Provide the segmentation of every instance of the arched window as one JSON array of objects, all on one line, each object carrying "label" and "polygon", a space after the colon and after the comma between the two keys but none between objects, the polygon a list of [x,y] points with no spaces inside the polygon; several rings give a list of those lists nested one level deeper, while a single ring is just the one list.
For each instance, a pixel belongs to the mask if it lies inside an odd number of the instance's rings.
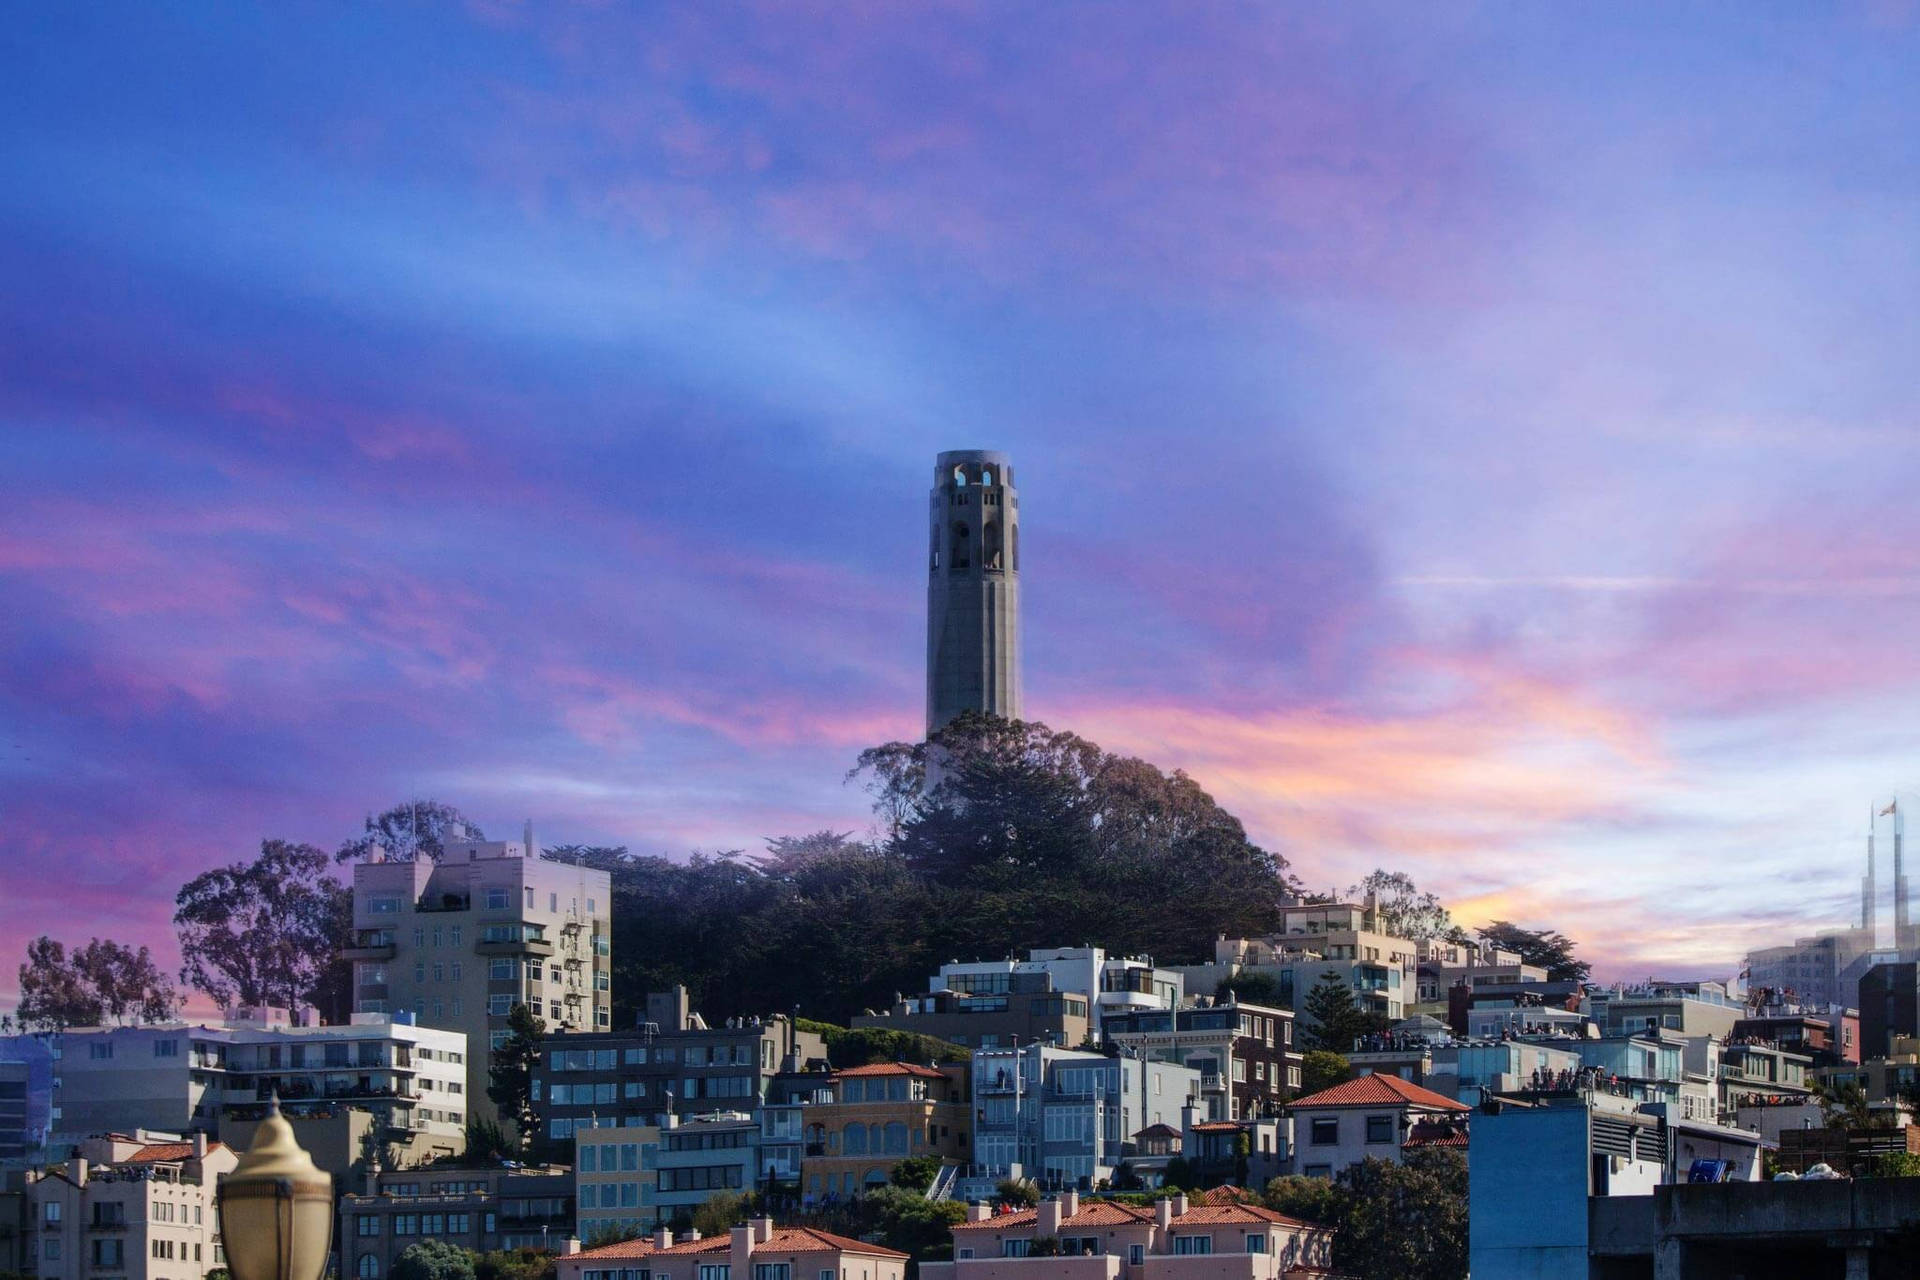
[{"label": "arched window", "polygon": [[845,1154],[853,1155],[864,1154],[868,1151],[868,1132],[865,1124],[853,1123],[846,1126],[843,1136],[843,1150]]},{"label": "arched window", "polygon": [[1018,524],[1016,523],[1011,526],[1010,537],[1011,559],[1011,569],[1016,572],[1020,569],[1019,556],[1019,547]]},{"label": "arched window", "polygon": [[953,479],[956,487],[965,487],[968,482],[965,470],[963,466],[955,466],[953,470]]},{"label": "arched window", "polygon": [[969,527],[965,522],[955,522],[952,531],[951,565],[954,572],[970,567]]},{"label": "arched window", "polygon": [[983,525],[983,567],[996,570],[1003,568],[1001,537],[1001,528],[998,522],[990,520]]},{"label": "arched window", "polygon": [[380,1273],[380,1265],[378,1256],[371,1253],[364,1253],[359,1257],[356,1268],[357,1274],[363,1280],[377,1280]]},{"label": "arched window", "polygon": [[906,1154],[908,1150],[907,1125],[899,1122],[890,1122],[885,1125],[884,1132],[885,1154]]},{"label": "arched window", "polygon": [[990,486],[995,483],[994,474],[991,468],[983,465],[980,470],[980,479],[979,483],[984,486]]}]

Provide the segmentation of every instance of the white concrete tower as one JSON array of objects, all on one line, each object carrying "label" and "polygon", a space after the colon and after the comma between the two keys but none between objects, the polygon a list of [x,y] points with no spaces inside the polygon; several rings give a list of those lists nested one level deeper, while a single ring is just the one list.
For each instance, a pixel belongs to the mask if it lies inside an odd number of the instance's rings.
[{"label": "white concrete tower", "polygon": [[1019,623],[1019,509],[1011,466],[1005,454],[996,451],[966,450],[939,453],[930,500],[930,549],[928,605],[927,724],[929,736],[966,710],[978,710],[1010,719],[1020,718]]}]

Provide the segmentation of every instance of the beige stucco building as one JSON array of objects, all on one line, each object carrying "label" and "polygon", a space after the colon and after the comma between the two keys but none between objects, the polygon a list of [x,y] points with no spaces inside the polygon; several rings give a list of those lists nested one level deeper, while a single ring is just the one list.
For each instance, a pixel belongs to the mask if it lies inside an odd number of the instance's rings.
[{"label": "beige stucco building", "polygon": [[366,1014],[405,1011],[420,1025],[464,1032],[468,1041],[465,1096],[468,1115],[491,1119],[497,1114],[486,1094],[490,1053],[506,1036],[511,1006],[524,1002],[546,1022],[549,1031],[606,1030],[612,1021],[609,876],[604,872],[537,857],[530,830],[522,842],[451,841],[438,863],[372,861],[354,867],[354,939],[346,954],[355,962],[355,1010]]},{"label": "beige stucco building", "polygon": [[199,1134],[180,1141],[169,1135],[138,1131],[86,1139],[63,1169],[29,1172],[25,1193],[29,1227],[24,1271],[40,1280],[79,1280],[108,1275],[134,1280],[202,1280],[211,1269],[225,1266],[215,1212],[217,1179],[235,1168],[236,1152]]},{"label": "beige stucco building", "polygon": [[904,1280],[908,1254],[812,1228],[777,1228],[770,1218],[757,1218],[734,1228],[728,1235],[702,1238],[697,1233],[677,1243],[672,1232],[662,1229],[651,1236],[556,1258],[558,1280],[723,1280]]}]

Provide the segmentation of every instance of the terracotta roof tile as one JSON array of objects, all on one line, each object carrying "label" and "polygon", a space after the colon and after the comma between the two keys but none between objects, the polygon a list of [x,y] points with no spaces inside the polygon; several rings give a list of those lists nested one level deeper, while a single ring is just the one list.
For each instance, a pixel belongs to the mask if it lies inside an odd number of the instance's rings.
[{"label": "terracotta roof tile", "polygon": [[1289,1109],[1352,1106],[1411,1105],[1457,1113],[1468,1113],[1470,1107],[1420,1086],[1409,1083],[1397,1076],[1380,1073],[1369,1073],[1292,1102]]},{"label": "terracotta roof tile", "polygon": [[651,1237],[642,1237],[583,1250],[577,1254],[569,1256],[580,1258],[637,1258],[649,1256],[656,1252]]},{"label": "terracotta roof tile", "polygon": [[[194,1145],[190,1142],[146,1144],[119,1163],[138,1163],[167,1162],[192,1158]],[[209,1153],[219,1148],[222,1144],[210,1141],[208,1148]]]},{"label": "terracotta roof tile", "polygon": [[1239,1123],[1231,1121],[1207,1121],[1194,1124],[1193,1128],[1195,1132],[1238,1132],[1243,1128]]},{"label": "terracotta roof tile", "polygon": [[1210,1206],[1233,1204],[1252,1203],[1257,1199],[1254,1193],[1244,1188],[1227,1184],[1223,1184],[1197,1195],[1192,1202],[1197,1205]]},{"label": "terracotta roof tile", "polygon": [[[812,1228],[776,1228],[767,1241],[755,1246],[755,1252],[790,1253],[847,1252],[880,1257],[906,1259],[909,1255],[877,1245]],[[687,1241],[673,1245],[666,1253],[676,1255],[700,1254],[729,1250],[731,1246],[731,1235],[717,1235],[694,1241]]]},{"label": "terracotta roof tile", "polygon": [[1259,1222],[1308,1228],[1326,1229],[1319,1224],[1291,1217],[1258,1205],[1246,1204],[1217,1204],[1190,1208],[1187,1214],[1174,1218],[1171,1225],[1175,1228],[1227,1223],[1252,1223]]},{"label": "terracotta roof tile", "polygon": [[[1151,1222],[1154,1216],[1151,1210],[1136,1206],[1104,1201],[1081,1202],[1075,1215],[1062,1219],[1061,1228],[1114,1226],[1140,1222]],[[980,1222],[963,1222],[954,1224],[954,1230],[975,1229],[1016,1229],[1038,1225],[1038,1210],[1026,1209],[1014,1213],[990,1217]]]},{"label": "terracotta roof tile", "polygon": [[934,1068],[916,1064],[895,1062],[871,1064],[835,1071],[834,1078],[905,1075],[936,1079],[945,1079],[944,1073]]}]

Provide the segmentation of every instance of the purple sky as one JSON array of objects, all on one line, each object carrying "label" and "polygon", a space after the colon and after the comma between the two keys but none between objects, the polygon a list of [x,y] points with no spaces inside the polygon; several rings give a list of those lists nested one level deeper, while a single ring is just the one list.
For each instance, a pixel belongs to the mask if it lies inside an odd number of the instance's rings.
[{"label": "purple sky", "polygon": [[334,845],[369,811],[413,794],[443,797],[493,829],[675,853],[866,821],[862,794],[840,781],[860,746],[915,733],[922,714],[924,496],[939,448],[1008,449],[1022,485],[1028,714],[1197,776],[1314,885],[1345,884],[1376,864],[1406,870],[1478,921],[1496,914],[1567,930],[1614,976],[1729,971],[1744,948],[1847,917],[1870,803],[1914,784],[1919,681],[1920,22],[1911,3],[1833,5],[1087,5],[579,6],[42,6],[0,30],[0,861],[0,993],[28,936],[112,934],[165,948],[176,885],[274,835]]}]

